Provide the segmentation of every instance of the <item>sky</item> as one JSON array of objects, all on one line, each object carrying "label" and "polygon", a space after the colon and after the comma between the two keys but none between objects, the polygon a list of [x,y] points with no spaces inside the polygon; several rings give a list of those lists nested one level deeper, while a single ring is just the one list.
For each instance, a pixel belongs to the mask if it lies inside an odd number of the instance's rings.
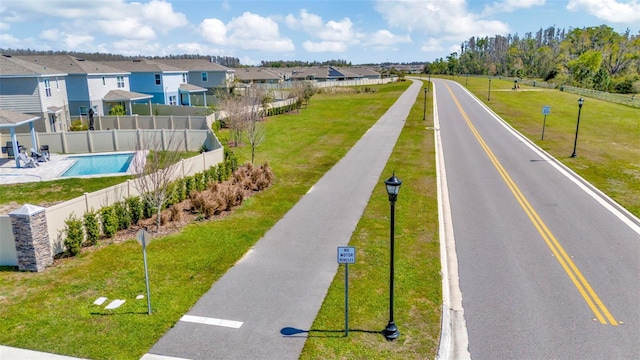
[{"label": "sky", "polygon": [[486,36],[533,33],[551,26],[568,29],[607,25],[619,32],[629,29],[632,34],[640,34],[640,0],[363,0],[150,0],[1,0],[0,5],[0,48],[77,51],[149,56],[177,54],[194,54],[238,57],[243,65],[258,65],[260,61],[287,60],[318,61],[341,59],[356,64],[389,62],[396,63],[432,61],[460,51],[460,44],[472,36]]}]

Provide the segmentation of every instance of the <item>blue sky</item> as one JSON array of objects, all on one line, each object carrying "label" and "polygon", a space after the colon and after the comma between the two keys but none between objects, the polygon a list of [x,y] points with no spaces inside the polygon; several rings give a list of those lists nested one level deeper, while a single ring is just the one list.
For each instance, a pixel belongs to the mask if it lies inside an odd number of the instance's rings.
[{"label": "blue sky", "polygon": [[128,55],[202,54],[238,57],[246,65],[258,64],[262,60],[312,60],[344,59],[355,64],[365,63],[431,61],[459,50],[460,44],[471,36],[476,36],[535,33],[538,29],[553,26],[569,29],[607,24],[619,32],[630,29],[633,35],[640,33],[640,0],[497,0],[491,1],[461,0],[283,0],[279,1],[257,0],[136,0],[1,0],[0,5],[0,47],[114,53]]}]

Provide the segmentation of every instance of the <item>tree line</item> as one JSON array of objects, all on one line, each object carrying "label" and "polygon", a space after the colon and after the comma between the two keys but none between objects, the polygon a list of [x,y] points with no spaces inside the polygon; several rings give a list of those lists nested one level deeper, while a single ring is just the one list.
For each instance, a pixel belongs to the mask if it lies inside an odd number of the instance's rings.
[{"label": "tree line", "polygon": [[326,66],[347,67],[352,66],[351,62],[341,59],[334,60],[329,60],[320,62],[318,61],[301,61],[297,60],[287,61],[283,60],[269,61],[261,61],[260,67],[282,68],[301,67]]},{"label": "tree line", "polygon": [[505,36],[499,35],[492,37],[472,37],[461,44],[460,52],[451,53],[446,59],[440,58],[425,65],[424,72],[434,74],[455,74],[494,75],[525,78],[539,78],[561,85],[569,85],[602,91],[622,93],[640,93],[640,34],[631,34],[629,30],[619,33],[609,26],[602,25],[595,27],[577,28],[568,30],[552,27],[541,29],[534,34],[528,31],[523,37],[509,34]]}]

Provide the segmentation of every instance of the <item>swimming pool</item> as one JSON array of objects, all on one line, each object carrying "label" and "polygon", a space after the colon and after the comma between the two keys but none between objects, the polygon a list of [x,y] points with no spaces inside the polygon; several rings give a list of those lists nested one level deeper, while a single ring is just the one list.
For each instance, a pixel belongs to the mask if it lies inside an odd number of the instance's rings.
[{"label": "swimming pool", "polygon": [[76,161],[70,168],[61,175],[63,177],[79,176],[98,175],[113,174],[120,175],[124,175],[128,170],[134,155],[134,153],[117,153],[115,154],[85,155],[83,156],[71,156],[67,158]]}]

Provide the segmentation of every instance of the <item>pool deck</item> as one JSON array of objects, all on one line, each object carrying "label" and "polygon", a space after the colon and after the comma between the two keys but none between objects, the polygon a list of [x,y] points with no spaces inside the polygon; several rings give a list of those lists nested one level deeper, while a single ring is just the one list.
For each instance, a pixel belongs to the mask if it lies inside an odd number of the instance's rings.
[{"label": "pool deck", "polygon": [[64,172],[75,163],[75,160],[67,159],[69,155],[64,155],[50,154],[50,161],[44,162],[39,162],[37,167],[33,168],[17,168],[16,163],[14,159],[8,159],[4,158],[0,159],[0,185],[7,184],[34,182],[53,180],[59,179]]},{"label": "pool deck", "polygon": [[[48,162],[37,162],[38,166],[34,168],[18,168],[14,159],[0,158],[0,185],[22,183],[48,181],[61,179],[63,175],[77,160],[68,158],[73,157],[111,154],[132,153],[128,152],[94,153],[86,154],[51,154]],[[84,178],[110,176],[126,175],[122,173],[105,174],[80,176],[72,176],[76,178]],[[146,157],[148,151],[138,151],[135,156],[140,157]],[[126,174],[131,174],[133,170],[133,165],[127,170]]]}]

